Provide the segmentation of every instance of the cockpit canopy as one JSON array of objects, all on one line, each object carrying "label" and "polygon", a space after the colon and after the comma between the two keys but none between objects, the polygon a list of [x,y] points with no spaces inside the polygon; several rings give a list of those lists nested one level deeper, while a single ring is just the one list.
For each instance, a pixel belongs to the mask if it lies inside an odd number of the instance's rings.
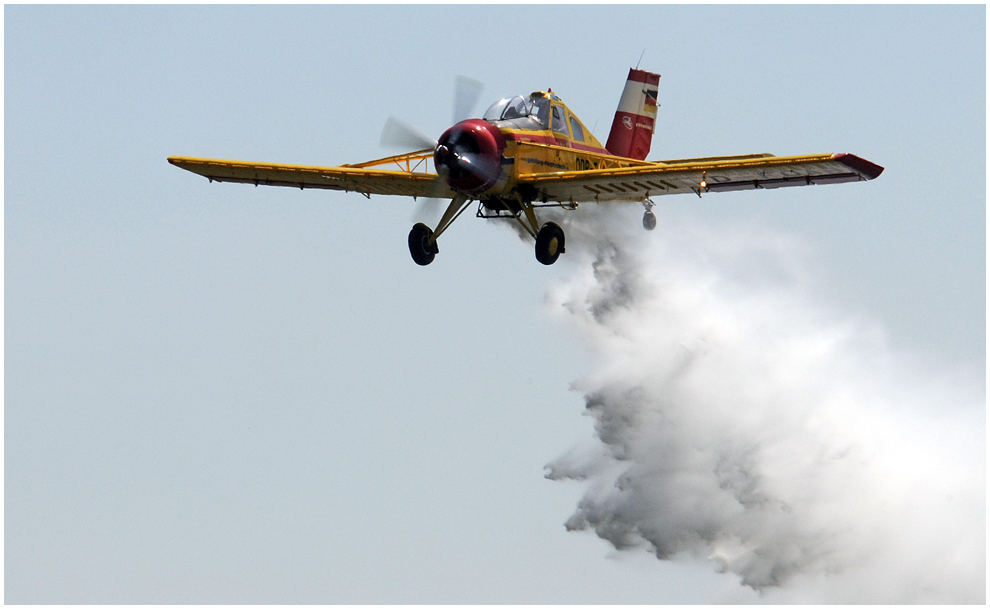
[{"label": "cockpit canopy", "polygon": [[505,98],[492,105],[483,115],[483,119],[493,123],[510,122],[504,126],[518,129],[537,130],[548,130],[551,110],[551,99],[542,95],[532,94],[528,96],[517,96]]}]

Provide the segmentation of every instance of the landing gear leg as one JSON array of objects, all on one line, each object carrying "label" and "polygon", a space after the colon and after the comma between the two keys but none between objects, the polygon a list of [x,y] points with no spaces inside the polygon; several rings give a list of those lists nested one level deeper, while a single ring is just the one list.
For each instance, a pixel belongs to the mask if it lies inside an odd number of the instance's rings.
[{"label": "landing gear leg", "polygon": [[565,237],[562,229],[556,223],[547,222],[540,230],[536,237],[536,241],[535,252],[537,260],[544,265],[551,265],[556,261],[561,253],[564,253]]},{"label": "landing gear leg", "polygon": [[435,231],[422,223],[415,224],[409,233],[408,242],[410,253],[413,259],[418,265],[425,266],[430,264],[438,252],[437,239],[467,207],[470,201],[465,193],[458,193],[449,204]]}]

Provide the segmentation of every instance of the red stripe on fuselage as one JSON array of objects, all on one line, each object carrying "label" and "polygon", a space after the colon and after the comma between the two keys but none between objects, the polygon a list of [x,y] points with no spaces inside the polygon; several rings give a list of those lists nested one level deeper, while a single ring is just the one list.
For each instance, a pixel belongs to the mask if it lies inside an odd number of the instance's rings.
[{"label": "red stripe on fuselage", "polygon": [[572,142],[568,139],[533,134],[531,133],[520,133],[505,131],[501,131],[506,139],[519,142],[527,142],[565,147],[569,147],[575,150],[590,152],[598,154],[611,155],[606,149],[576,142]]}]

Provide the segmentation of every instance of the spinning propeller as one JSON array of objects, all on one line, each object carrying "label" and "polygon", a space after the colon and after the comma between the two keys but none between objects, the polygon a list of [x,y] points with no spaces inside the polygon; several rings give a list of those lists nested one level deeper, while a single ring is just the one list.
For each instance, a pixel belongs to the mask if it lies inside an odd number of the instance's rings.
[{"label": "spinning propeller", "polygon": [[387,148],[398,148],[407,151],[436,148],[436,140],[428,137],[409,125],[390,115],[386,121],[381,134],[380,145]]},{"label": "spinning propeller", "polygon": [[[389,115],[383,128],[380,140],[381,147],[402,149],[406,151],[434,149],[438,172],[441,164],[454,176],[478,175],[485,182],[493,181],[501,167],[493,166],[490,160],[481,156],[470,135],[459,129],[452,130],[442,144],[399,119]],[[485,85],[477,80],[464,76],[456,76],[453,104],[453,125],[457,124],[471,117]],[[413,221],[434,222],[439,214],[441,199],[421,197],[419,205],[413,214]]]}]

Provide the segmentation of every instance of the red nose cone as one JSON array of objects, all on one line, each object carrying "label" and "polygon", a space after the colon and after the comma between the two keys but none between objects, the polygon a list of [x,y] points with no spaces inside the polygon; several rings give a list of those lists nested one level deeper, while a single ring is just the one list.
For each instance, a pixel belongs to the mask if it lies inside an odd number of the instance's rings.
[{"label": "red nose cone", "polygon": [[447,184],[454,189],[471,194],[476,194],[491,188],[497,181],[501,173],[501,160],[505,147],[505,139],[497,127],[486,121],[479,119],[469,119],[456,124],[441,135],[434,156],[434,162],[438,172],[442,171]]}]

